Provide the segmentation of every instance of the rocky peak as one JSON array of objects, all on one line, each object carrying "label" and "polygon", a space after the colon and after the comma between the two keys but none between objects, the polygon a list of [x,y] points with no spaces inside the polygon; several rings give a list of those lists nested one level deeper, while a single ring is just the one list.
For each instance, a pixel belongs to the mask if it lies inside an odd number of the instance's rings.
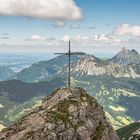
[{"label": "rocky peak", "polygon": [[121,48],[123,49],[116,55],[111,59],[111,62],[121,64],[126,65],[134,63],[140,63],[140,57],[139,53],[135,50],[130,50],[125,48]]},{"label": "rocky peak", "polygon": [[120,53],[124,54],[128,54],[126,53],[130,52],[130,50],[124,47],[123,47],[121,51],[120,52]]},{"label": "rocky peak", "polygon": [[101,60],[100,59],[90,55],[87,56],[79,60],[76,64],[72,65],[71,71],[74,73],[77,72],[82,75],[82,74],[86,73],[88,75],[98,75],[105,74],[106,71],[105,67],[107,63],[107,60],[106,62]]},{"label": "rocky peak", "polygon": [[14,139],[21,140],[46,140],[101,140],[119,140],[119,139],[116,133],[111,126],[107,121],[104,113],[102,108],[98,103],[96,99],[88,95],[83,89],[79,88],[66,88],[62,89],[57,90],[49,96],[44,99],[41,106],[36,108],[29,114],[24,117],[15,124],[13,125],[9,128],[3,130],[0,134],[0,140],[16,140]]},{"label": "rocky peak", "polygon": [[131,54],[131,51],[128,49],[124,47],[123,47],[120,52],[116,55],[118,58],[123,58],[127,57],[127,55]]},{"label": "rocky peak", "polygon": [[98,63],[99,59],[91,55],[88,55],[78,60],[78,62],[73,65],[85,65],[83,66],[87,65],[91,65],[89,64],[96,65]]}]

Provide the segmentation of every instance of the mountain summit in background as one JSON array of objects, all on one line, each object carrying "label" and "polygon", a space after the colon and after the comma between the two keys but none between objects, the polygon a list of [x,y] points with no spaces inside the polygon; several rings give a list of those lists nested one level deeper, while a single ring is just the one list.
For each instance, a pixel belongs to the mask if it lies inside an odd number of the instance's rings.
[{"label": "mountain summit in background", "polygon": [[140,54],[135,50],[134,49],[132,50],[127,49],[123,47],[121,51],[115,56],[110,60],[114,63],[125,65],[136,63],[140,63]]},{"label": "mountain summit in background", "polygon": [[14,140],[16,139],[21,140],[19,139],[28,140],[26,139],[35,140],[71,140],[119,140],[119,138],[116,133],[111,126],[107,121],[104,113],[102,107],[98,104],[97,100],[87,94],[83,89],[79,88],[65,88],[63,89],[59,89],[57,90],[45,99],[43,100],[42,105],[36,108],[29,114],[24,117],[16,123],[10,127],[3,130],[0,134],[0,139],[3,140],[9,140],[7,139]]}]

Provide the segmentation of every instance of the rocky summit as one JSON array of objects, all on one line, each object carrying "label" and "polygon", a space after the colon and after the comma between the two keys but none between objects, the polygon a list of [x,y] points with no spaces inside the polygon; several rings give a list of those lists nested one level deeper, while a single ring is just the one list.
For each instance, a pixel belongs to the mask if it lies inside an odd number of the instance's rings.
[{"label": "rocky summit", "polygon": [[62,88],[64,89],[59,89],[57,90],[49,96],[44,99],[43,98],[42,105],[38,107],[37,107],[33,110],[27,115],[25,116],[16,123],[10,127],[3,130],[0,134],[0,140],[119,140],[119,139],[116,133],[106,119],[103,109],[98,103],[96,99],[88,95],[85,90],[84,90],[80,88]]}]

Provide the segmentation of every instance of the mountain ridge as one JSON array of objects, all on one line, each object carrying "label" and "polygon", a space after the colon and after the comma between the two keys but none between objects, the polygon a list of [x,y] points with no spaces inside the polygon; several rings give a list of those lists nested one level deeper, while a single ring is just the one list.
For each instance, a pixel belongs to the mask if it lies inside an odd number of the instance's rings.
[{"label": "mountain ridge", "polygon": [[[83,66],[80,67],[85,68],[83,71],[92,75],[106,75],[118,77],[130,77],[135,78],[140,77],[140,54],[135,50],[130,50],[125,48],[121,48],[123,49],[116,55],[110,59],[104,60],[103,60],[92,55],[85,54],[81,56],[76,55],[72,55],[71,61],[72,65],[73,66],[72,71],[74,71],[73,68],[76,69],[77,67],[77,71],[81,70],[75,65],[78,63],[80,64],[80,62],[86,64],[87,62],[87,65]],[[63,73],[63,71],[67,71],[67,69],[68,59],[66,55],[60,55],[48,61],[43,61],[36,63],[32,65],[28,68],[24,69],[20,72],[11,77],[10,79],[15,79],[20,80],[31,83],[33,82],[46,81],[50,79],[51,77],[60,73]],[[85,60],[85,61],[83,60],[84,58]],[[88,64],[89,62],[89,66]]]},{"label": "mountain ridge", "polygon": [[[52,59],[47,61],[43,61],[36,63],[32,64],[29,68],[26,68],[21,71],[10,78],[8,79],[15,79],[31,83],[34,82],[38,82],[44,79],[47,79],[52,76],[56,74],[61,70],[63,69],[63,67],[67,66],[68,62],[68,60],[67,55],[61,55],[59,56],[58,56]],[[84,56],[85,55],[72,55],[71,60],[71,62],[75,62],[80,58]]]},{"label": "mountain ridge", "polygon": [[26,101],[26,100],[36,96],[42,93],[43,94],[51,92],[52,90],[61,86],[62,86],[66,85],[62,82],[59,82],[62,80],[58,79],[53,79],[55,80],[47,82],[43,81],[45,82],[33,83],[27,83],[19,80],[15,80],[5,81],[0,82],[0,96],[5,96],[9,98],[10,100],[15,101],[22,103],[22,102]]},{"label": "mountain ridge", "polygon": [[139,64],[140,62],[140,55],[137,51],[133,49],[131,50],[127,49],[124,47],[123,46],[122,50],[113,57],[111,58],[111,62],[123,65],[126,65],[134,63]]}]

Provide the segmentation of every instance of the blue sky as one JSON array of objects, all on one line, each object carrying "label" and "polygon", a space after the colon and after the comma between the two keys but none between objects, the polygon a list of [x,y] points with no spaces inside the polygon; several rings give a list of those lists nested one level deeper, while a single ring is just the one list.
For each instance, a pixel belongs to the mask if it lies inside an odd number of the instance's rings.
[{"label": "blue sky", "polygon": [[[120,50],[122,47],[126,47],[130,49],[136,49],[140,51],[139,47],[140,31],[140,20],[139,16],[140,10],[139,6],[140,4],[140,0],[74,0],[37,0],[23,0],[26,2],[24,4],[19,2],[19,0],[1,0],[0,3],[0,52],[43,52],[41,51],[51,53],[55,50],[56,51],[67,51],[67,41],[72,40],[73,50],[77,51],[85,51],[89,53],[107,54],[113,54]],[[39,1],[43,6],[37,6]],[[9,7],[8,3],[12,4]]]}]

